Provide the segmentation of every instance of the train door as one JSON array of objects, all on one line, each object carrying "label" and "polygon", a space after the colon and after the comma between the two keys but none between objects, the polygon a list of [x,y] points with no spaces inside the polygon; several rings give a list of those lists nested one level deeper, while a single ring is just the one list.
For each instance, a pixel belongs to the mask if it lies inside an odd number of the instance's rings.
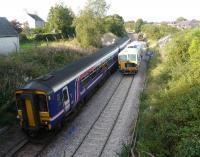
[{"label": "train door", "polygon": [[68,88],[67,86],[65,87],[64,87],[62,91],[63,97],[63,107],[66,113],[67,112],[70,110],[70,102]]},{"label": "train door", "polygon": [[25,125],[25,127],[38,129],[39,125],[39,116],[37,112],[37,109],[35,108],[33,96],[28,94],[25,94],[21,96],[21,105],[23,118],[25,123],[22,125]]}]

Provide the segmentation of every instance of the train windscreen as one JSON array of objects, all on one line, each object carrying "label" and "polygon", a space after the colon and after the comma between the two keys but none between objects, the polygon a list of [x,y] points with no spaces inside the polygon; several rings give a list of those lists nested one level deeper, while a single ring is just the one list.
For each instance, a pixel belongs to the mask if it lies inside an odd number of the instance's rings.
[{"label": "train windscreen", "polygon": [[127,61],[127,55],[119,55],[118,59],[120,60],[118,61]]},{"label": "train windscreen", "polygon": [[136,54],[129,54],[128,56],[128,60],[131,61],[136,61]]}]

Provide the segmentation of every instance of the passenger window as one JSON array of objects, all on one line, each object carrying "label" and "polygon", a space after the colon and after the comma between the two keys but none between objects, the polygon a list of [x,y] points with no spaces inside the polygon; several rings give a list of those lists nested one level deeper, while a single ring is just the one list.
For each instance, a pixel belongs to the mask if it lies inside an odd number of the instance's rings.
[{"label": "passenger window", "polygon": [[81,83],[85,86],[89,83],[90,77],[86,76],[88,77],[86,77],[81,80]]},{"label": "passenger window", "polygon": [[68,94],[67,89],[64,89],[63,91],[64,101],[67,101],[68,99]]},{"label": "passenger window", "polygon": [[42,94],[37,94],[36,99],[36,101],[39,107],[39,111],[43,112],[47,112],[48,111],[47,104],[46,96]]}]

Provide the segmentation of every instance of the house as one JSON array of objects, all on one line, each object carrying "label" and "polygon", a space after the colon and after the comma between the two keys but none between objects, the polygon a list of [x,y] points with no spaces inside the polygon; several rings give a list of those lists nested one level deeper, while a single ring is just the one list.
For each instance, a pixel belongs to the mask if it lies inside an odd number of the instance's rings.
[{"label": "house", "polygon": [[30,28],[43,28],[45,25],[45,21],[37,15],[35,14],[33,14],[27,13],[28,17],[27,16],[27,21],[29,25]]},{"label": "house", "polygon": [[183,21],[176,24],[176,27],[182,29],[194,28],[198,26],[199,24],[200,23],[196,20],[186,20],[188,21]]},{"label": "house", "polygon": [[13,27],[9,21],[4,17],[0,17],[0,55],[7,55],[8,53],[17,52],[19,49],[19,36],[17,32]]}]

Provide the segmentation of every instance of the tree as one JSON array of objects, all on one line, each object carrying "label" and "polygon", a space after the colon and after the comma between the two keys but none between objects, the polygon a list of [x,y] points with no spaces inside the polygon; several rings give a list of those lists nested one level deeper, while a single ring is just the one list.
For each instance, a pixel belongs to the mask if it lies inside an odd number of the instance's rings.
[{"label": "tree", "polygon": [[104,19],[105,23],[104,25],[105,29],[105,32],[111,32],[119,37],[120,37],[124,36],[126,32],[125,29],[124,25],[124,21],[122,17],[116,14],[114,15],[105,17],[105,21]]},{"label": "tree", "polygon": [[135,32],[138,33],[141,31],[142,26],[144,23],[145,22],[141,19],[138,19],[135,24]]},{"label": "tree", "polygon": [[11,24],[18,33],[21,33],[23,29],[22,28],[22,24],[18,21],[15,19],[16,20],[12,20],[11,23]]},{"label": "tree", "polygon": [[87,47],[91,46],[100,47],[101,45],[101,38],[102,34],[101,33],[101,29],[99,27],[97,19],[96,19],[91,11],[87,10],[86,11],[82,11],[80,15],[75,21],[75,25],[76,35],[77,39],[83,47]]},{"label": "tree", "polygon": [[183,17],[178,17],[176,20],[177,24],[179,22],[186,21],[187,19]]},{"label": "tree", "polygon": [[78,40],[81,44],[82,46],[87,47],[91,46],[100,47],[101,45],[101,38],[104,32],[104,18],[106,14],[108,7],[108,6],[105,1],[106,0],[88,0],[86,6],[80,13],[79,17],[77,17],[74,23],[76,32],[76,35]]},{"label": "tree", "polygon": [[109,8],[109,4],[108,6],[105,0],[88,0],[86,4],[86,10],[88,10],[92,11],[95,16],[97,17],[101,17],[101,18],[106,16],[107,11]]},{"label": "tree", "polygon": [[51,8],[48,15],[47,24],[47,29],[52,32],[60,33],[64,33],[62,34],[67,35],[71,33],[72,29],[72,25],[74,17],[74,14],[71,9],[66,6],[65,6],[61,3],[62,4],[57,4],[53,7],[51,7]]},{"label": "tree", "polygon": [[135,26],[135,21],[127,21],[129,22],[125,22],[125,27],[126,31],[131,32],[134,30]]}]

